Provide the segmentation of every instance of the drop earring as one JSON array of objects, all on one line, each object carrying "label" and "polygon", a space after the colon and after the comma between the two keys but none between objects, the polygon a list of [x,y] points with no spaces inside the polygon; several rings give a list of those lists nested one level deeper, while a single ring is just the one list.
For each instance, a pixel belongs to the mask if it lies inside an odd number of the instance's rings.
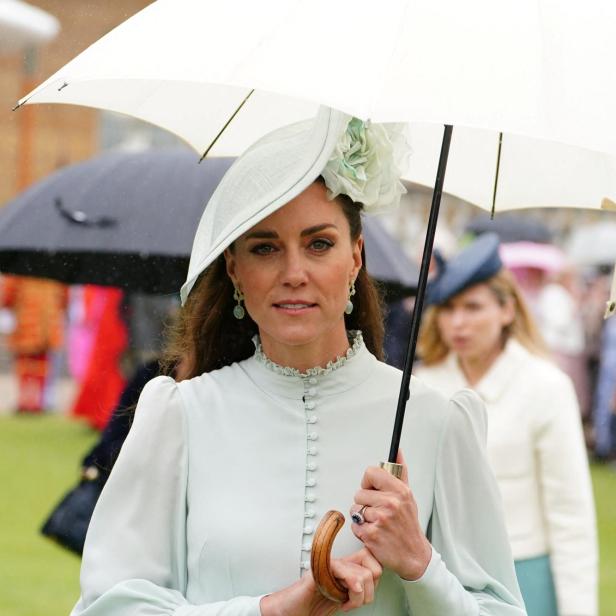
[{"label": "drop earring", "polygon": [[244,318],[245,314],[245,310],[241,303],[245,297],[244,295],[238,287],[235,287],[233,296],[237,303],[233,309],[233,315],[236,319],[240,320]]},{"label": "drop earring", "polygon": [[346,305],[345,310],[344,309],[345,314],[350,315],[353,311],[354,307],[353,303],[351,299],[356,293],[355,285],[353,280],[350,285],[349,294],[349,298]]}]

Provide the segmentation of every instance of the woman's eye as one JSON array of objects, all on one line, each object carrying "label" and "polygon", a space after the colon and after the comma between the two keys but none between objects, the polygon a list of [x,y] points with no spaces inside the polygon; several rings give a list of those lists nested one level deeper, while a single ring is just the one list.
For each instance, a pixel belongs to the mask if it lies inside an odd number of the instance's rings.
[{"label": "woman's eye", "polygon": [[325,251],[330,248],[334,245],[330,240],[322,239],[316,239],[311,242],[310,247],[315,250],[320,252],[321,251]]},{"label": "woman's eye", "polygon": [[275,251],[275,247],[270,244],[257,244],[250,249],[250,252],[259,255],[268,255]]}]

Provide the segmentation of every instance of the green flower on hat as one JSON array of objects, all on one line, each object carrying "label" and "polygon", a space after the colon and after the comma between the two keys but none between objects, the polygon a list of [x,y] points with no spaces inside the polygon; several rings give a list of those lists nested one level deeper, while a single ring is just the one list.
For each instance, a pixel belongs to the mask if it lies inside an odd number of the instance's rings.
[{"label": "green flower on hat", "polygon": [[409,153],[409,149],[403,134],[403,125],[395,124],[374,124],[353,117],[349,122],[346,130],[340,138],[322,174],[332,199],[341,194],[347,195],[354,201],[362,204],[365,212],[372,213],[388,210],[398,206],[402,195],[407,191],[400,180],[401,173],[400,169]]}]

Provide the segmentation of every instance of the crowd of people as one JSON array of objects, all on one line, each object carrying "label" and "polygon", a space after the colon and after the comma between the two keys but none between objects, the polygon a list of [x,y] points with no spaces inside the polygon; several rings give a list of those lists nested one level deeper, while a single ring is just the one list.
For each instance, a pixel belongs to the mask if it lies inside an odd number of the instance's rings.
[{"label": "crowd of people", "polygon": [[[13,412],[20,415],[33,415],[58,411],[83,420],[96,430],[104,430],[132,373],[161,353],[164,325],[179,301],[173,297],[130,293],[117,288],[92,285],[67,286],[57,281],[22,276],[4,275],[0,277],[0,301],[7,319],[4,332],[7,350],[11,353],[17,393]],[[75,382],[74,395],[66,408],[58,408],[62,402],[56,393],[56,385],[62,374]]]}]

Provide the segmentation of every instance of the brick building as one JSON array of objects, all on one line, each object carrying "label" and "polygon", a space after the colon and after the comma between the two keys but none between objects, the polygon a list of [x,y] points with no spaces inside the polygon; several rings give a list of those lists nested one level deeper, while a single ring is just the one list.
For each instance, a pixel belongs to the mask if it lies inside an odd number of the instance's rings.
[{"label": "brick building", "polygon": [[[95,110],[70,105],[37,105],[27,106],[15,112],[10,111],[17,100],[24,94],[52,74],[86,47],[123,21],[149,4],[150,0],[123,0],[119,2],[104,0],[27,0],[58,18],[62,29],[55,40],[37,50],[34,58],[23,55],[0,56],[0,204],[4,203],[29,184],[43,177],[60,166],[88,158],[100,149],[103,139],[100,128],[102,114]],[[24,136],[31,130],[31,137]]]}]

